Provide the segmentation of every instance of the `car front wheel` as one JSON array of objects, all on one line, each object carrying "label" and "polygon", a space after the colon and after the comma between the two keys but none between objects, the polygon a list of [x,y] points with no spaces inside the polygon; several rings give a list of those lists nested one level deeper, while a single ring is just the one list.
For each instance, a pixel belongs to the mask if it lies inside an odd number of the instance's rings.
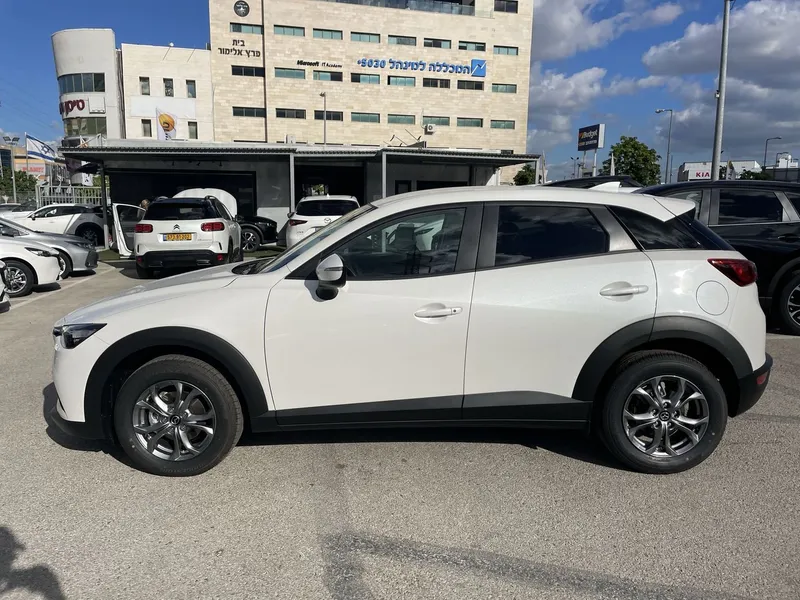
[{"label": "car front wheel", "polygon": [[698,361],[680,353],[661,351],[634,353],[623,361],[607,394],[602,413],[602,437],[609,450],[628,467],[641,472],[660,474],[676,473],[694,467],[709,457],[721,440],[727,421],[727,403],[723,389],[713,374]]},{"label": "car front wheel", "polygon": [[60,271],[59,275],[61,280],[68,278],[72,272],[73,268],[71,259],[68,254],[62,251],[58,251],[59,256],[58,257]]},{"label": "car front wheel", "polygon": [[243,429],[243,417],[239,401],[229,382],[212,366],[198,359],[181,355],[167,355],[148,362],[133,373],[124,384],[114,405],[114,427],[122,448],[138,468],[157,475],[172,476],[188,476],[203,473],[221,462],[238,441]]},{"label": "car front wheel", "polygon": [[795,335],[800,335],[800,273],[797,273],[784,285],[778,297],[778,303],[777,310],[781,326],[785,333]]},{"label": "car front wheel", "polygon": [[6,259],[6,272],[7,282],[6,287],[9,296],[14,298],[29,295],[36,284],[36,277],[34,271],[25,263],[12,259]]},{"label": "car front wheel", "polygon": [[249,228],[244,228],[242,231],[242,248],[244,252],[255,252],[261,246],[262,242],[261,235],[257,230]]}]

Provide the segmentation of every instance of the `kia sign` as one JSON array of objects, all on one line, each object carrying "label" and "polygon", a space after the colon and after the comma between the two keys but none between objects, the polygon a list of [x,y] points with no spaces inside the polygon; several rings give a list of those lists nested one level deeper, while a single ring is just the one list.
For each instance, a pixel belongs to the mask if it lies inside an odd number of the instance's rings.
[{"label": "kia sign", "polygon": [[60,114],[65,117],[75,110],[84,111],[86,107],[86,101],[82,99],[76,100],[68,100],[60,103],[59,108]]},{"label": "kia sign", "polygon": [[604,147],[605,125],[603,124],[597,124],[579,129],[577,151],[587,151],[600,149]]}]

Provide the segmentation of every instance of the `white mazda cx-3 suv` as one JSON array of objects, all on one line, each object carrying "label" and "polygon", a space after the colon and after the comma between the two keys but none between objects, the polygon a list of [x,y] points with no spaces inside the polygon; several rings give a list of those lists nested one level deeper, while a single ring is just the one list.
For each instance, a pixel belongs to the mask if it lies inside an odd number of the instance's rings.
[{"label": "white mazda cx-3 suv", "polygon": [[254,431],[431,424],[570,428],[597,431],[611,452],[628,467],[649,473],[672,473],[705,461],[721,440],[728,418],[749,409],[765,391],[772,361],[765,351],[765,317],[758,304],[755,267],[708,229],[691,219],[692,201],[553,188],[471,187],[403,194],[362,206],[300,241],[275,259],[220,266],[138,287],[70,314],[55,324],[54,380],[58,395],[56,420],[66,431],[116,440],[139,468],[162,475],[193,475],[215,466],[232,450],[245,426]]}]

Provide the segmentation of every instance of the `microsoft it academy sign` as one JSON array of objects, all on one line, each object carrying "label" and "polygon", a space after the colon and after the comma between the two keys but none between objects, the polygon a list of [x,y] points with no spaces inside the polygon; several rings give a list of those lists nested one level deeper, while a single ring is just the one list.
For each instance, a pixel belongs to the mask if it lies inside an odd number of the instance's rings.
[{"label": "microsoft it academy sign", "polygon": [[472,59],[470,65],[440,62],[412,61],[404,61],[392,59],[362,58],[356,61],[359,66],[368,68],[383,69],[388,68],[393,70],[416,71],[425,71],[439,73],[459,74],[468,75],[474,77],[486,77],[486,72],[487,68],[485,59]]}]

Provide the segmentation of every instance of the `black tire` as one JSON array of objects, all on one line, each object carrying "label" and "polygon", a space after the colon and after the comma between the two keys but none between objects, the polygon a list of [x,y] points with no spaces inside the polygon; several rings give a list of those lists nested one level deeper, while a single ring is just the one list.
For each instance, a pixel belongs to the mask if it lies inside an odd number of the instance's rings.
[{"label": "black tire", "polygon": [[[14,259],[5,259],[6,269],[6,274],[8,279],[7,286],[8,295],[13,298],[21,297],[29,295],[37,284],[37,278],[34,270],[25,263]],[[16,277],[21,277],[20,283],[21,287],[12,289],[12,286]]]},{"label": "black tire", "polygon": [[[707,368],[693,358],[675,352],[659,351],[647,351],[631,354],[621,362],[606,397],[601,413],[602,440],[613,455],[630,468],[644,473],[661,474],[677,473],[691,468],[702,462],[711,455],[721,440],[726,427],[728,410],[725,394],[719,382]],[[698,389],[704,397],[707,405],[707,424],[697,443],[677,456],[651,456],[638,447],[627,435],[623,417],[623,413],[629,398],[637,388],[654,377],[680,377]],[[663,427],[673,427],[671,435],[679,440],[690,438],[675,428],[670,419]],[[653,411],[654,427],[662,425],[661,416],[670,410]],[[656,434],[654,428],[651,441],[655,442]],[[644,435],[648,430],[646,425],[642,425]],[[692,406],[687,402],[687,410]],[[658,444],[650,444],[659,448]]]},{"label": "black tire", "polygon": [[59,261],[62,268],[61,272],[60,277],[63,280],[67,278],[71,275],[73,268],[73,264],[71,259],[69,255],[62,251],[58,251],[59,255]]},{"label": "black tire", "polygon": [[244,251],[242,246],[240,245],[237,255],[236,262],[242,262],[244,259]]},{"label": "black tire", "polygon": [[153,279],[153,272],[152,270],[137,264],[136,269],[137,277],[140,279]]},{"label": "black tire", "polygon": [[[800,284],[800,273],[794,273],[791,277],[781,289],[778,295],[778,303],[775,309],[783,332],[793,335],[800,335],[800,322],[795,321],[792,317],[789,308],[789,302],[792,301],[792,304],[798,304],[797,308],[800,309],[800,290],[794,291]],[[800,319],[800,313],[797,318]]]},{"label": "black tire", "polygon": [[103,230],[95,225],[83,225],[76,230],[76,235],[82,237],[93,244],[96,247],[102,245],[103,235]]},{"label": "black tire", "polygon": [[[167,355],[152,360],[135,371],[125,382],[117,397],[114,407],[114,428],[121,447],[137,468],[156,475],[169,476],[188,476],[197,475],[210,469],[222,461],[237,443],[243,430],[243,415],[239,399],[230,384],[221,373],[210,365],[198,359],[181,355]],[[177,461],[161,458],[148,451],[134,429],[133,420],[137,410],[137,402],[151,387],[167,381],[180,381],[202,391],[213,408],[215,419],[213,434],[207,446],[199,454]],[[170,444],[169,433],[163,435],[165,443]],[[181,425],[170,425],[173,431]]]},{"label": "black tire", "polygon": [[258,250],[263,243],[262,235],[256,228],[248,227],[242,227],[242,241],[241,245],[244,252],[254,252]]}]

